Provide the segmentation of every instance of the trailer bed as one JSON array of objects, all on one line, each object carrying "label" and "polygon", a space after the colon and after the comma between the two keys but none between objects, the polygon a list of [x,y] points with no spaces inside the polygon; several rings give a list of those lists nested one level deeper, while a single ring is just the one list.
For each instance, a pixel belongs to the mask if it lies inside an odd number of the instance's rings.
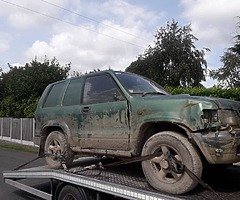
[{"label": "trailer bed", "polygon": [[[167,199],[171,200],[182,199],[193,199],[197,200],[216,199],[222,198],[227,199],[240,199],[240,191],[233,194],[228,194],[226,190],[218,192],[218,195],[214,195],[211,191],[208,191],[199,186],[191,192],[185,195],[171,195],[157,191],[148,184],[139,165],[137,164],[133,164],[126,166],[111,167],[110,169],[81,171],[83,167],[100,161],[105,162],[109,162],[104,159],[92,158],[80,158],[74,162],[74,166],[70,169],[70,172],[66,172],[65,170],[61,169],[56,170],[50,169],[46,166],[30,168],[14,171],[5,171],[3,174],[6,183],[46,199],[52,199],[52,194],[49,194],[43,191],[40,191],[35,188],[31,191],[31,187],[21,183],[21,179],[44,179],[57,180],[72,184],[97,191],[128,199],[157,200],[163,200]],[[240,187],[239,181],[237,181],[238,184],[234,186]],[[73,174],[73,172],[79,172],[79,174]],[[240,177],[239,172],[238,175]]]}]

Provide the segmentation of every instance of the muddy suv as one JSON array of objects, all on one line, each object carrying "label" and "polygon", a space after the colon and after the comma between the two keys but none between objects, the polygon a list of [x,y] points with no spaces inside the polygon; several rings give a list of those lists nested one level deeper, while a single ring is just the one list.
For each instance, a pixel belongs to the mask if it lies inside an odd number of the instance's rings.
[{"label": "muddy suv", "polygon": [[37,125],[35,141],[39,141],[40,147],[39,154],[48,154],[46,161],[50,167],[57,168],[62,165],[58,157],[63,156],[67,166],[70,166],[76,153],[89,153],[93,155],[99,155],[112,156],[120,158],[126,157],[143,156],[156,153],[158,156],[142,162],[142,168],[147,180],[154,188],[171,193],[180,194],[191,190],[197,185],[197,181],[189,176],[185,171],[181,169],[183,164],[198,177],[202,176],[203,163],[216,164],[229,164],[240,161],[240,103],[231,100],[203,97],[195,97],[187,95],[170,95],[160,86],[149,79],[130,73],[107,70],[65,80],[51,84],[45,90],[38,104],[35,116]]}]

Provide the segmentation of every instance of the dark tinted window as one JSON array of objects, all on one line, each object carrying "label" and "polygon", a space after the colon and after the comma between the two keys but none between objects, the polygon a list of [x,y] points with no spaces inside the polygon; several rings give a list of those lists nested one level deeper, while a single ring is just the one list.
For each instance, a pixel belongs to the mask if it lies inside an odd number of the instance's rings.
[{"label": "dark tinted window", "polygon": [[98,103],[109,102],[120,100],[122,100],[124,99],[120,93],[115,83],[111,77],[107,75],[100,75],[96,76],[87,78],[85,83],[84,90],[83,103],[88,104]]},{"label": "dark tinted window", "polygon": [[63,106],[78,105],[80,104],[80,100],[82,88],[83,78],[79,78],[71,80],[69,84],[65,93],[65,94],[63,101]]},{"label": "dark tinted window", "polygon": [[58,83],[54,85],[53,85],[49,93],[45,102],[44,107],[53,107],[57,106],[57,105],[59,98],[60,95],[63,88],[63,86],[65,82],[60,82],[62,83]]}]

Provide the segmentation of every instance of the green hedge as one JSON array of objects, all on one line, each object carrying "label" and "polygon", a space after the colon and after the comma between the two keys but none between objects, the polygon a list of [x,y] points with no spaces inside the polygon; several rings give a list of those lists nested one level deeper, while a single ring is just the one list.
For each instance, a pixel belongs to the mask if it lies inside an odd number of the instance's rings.
[{"label": "green hedge", "polygon": [[215,87],[211,88],[175,88],[167,87],[166,89],[172,94],[189,94],[193,96],[205,96],[210,97],[210,96],[214,97],[218,97],[222,98],[231,99],[235,100],[240,101],[240,88],[228,89],[224,89]]}]

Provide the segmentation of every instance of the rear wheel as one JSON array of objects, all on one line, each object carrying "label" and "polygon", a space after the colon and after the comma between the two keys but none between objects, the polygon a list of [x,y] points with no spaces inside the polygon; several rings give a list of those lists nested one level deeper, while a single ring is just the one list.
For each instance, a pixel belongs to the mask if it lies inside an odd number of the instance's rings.
[{"label": "rear wheel", "polygon": [[90,200],[90,198],[88,198],[86,193],[85,193],[83,189],[75,187],[71,185],[67,185],[65,186],[64,186],[60,192],[58,199],[59,200]]},{"label": "rear wheel", "polygon": [[74,156],[72,151],[69,145],[65,136],[62,132],[56,131],[52,131],[48,136],[46,140],[44,149],[47,156],[46,157],[46,161],[49,167],[52,168],[59,168],[61,167],[63,162],[65,163],[68,168],[71,164],[72,164]]},{"label": "rear wheel", "polygon": [[166,132],[161,132],[154,135],[147,140],[142,150],[142,154],[143,156],[155,153],[159,153],[160,157],[156,157],[150,160],[144,161],[142,163],[142,167],[146,178],[152,187],[158,190],[161,190],[169,193],[178,194],[186,193],[195,187],[199,183],[194,180],[185,172],[181,168],[181,164],[183,164],[198,177],[201,178],[202,172],[202,163],[199,155],[192,144],[183,136],[175,132],[165,131]]}]

